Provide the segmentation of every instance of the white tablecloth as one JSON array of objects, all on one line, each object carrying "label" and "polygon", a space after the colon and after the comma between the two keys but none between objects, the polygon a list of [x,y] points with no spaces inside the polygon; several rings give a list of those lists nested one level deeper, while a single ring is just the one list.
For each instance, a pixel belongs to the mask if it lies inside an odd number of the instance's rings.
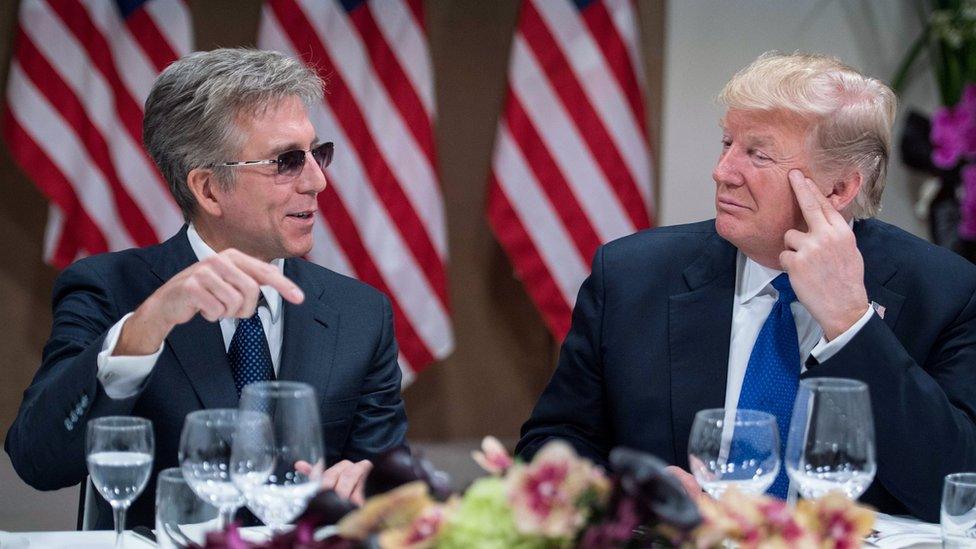
[{"label": "white tablecloth", "polygon": [[[115,536],[114,531],[79,531],[57,532],[6,532],[0,531],[0,549],[40,548],[47,549],[63,548],[78,549],[110,548],[114,546]],[[267,527],[249,527],[241,529],[242,536],[245,540],[254,541],[266,541],[269,535]],[[125,548],[130,549],[138,549],[157,546],[144,538],[127,531],[125,535]],[[182,528],[185,534],[198,543],[203,541],[203,530],[190,526]]]},{"label": "white tablecloth", "polygon": [[[897,517],[879,513],[876,519],[875,529],[878,533],[866,547],[879,547],[883,549],[936,549],[941,547],[941,535],[939,525],[926,523],[912,519]],[[114,539],[114,531],[98,531],[74,532],[0,532],[0,549],[39,548],[61,548],[82,549],[113,547]],[[155,546],[142,538],[134,535],[130,532],[126,532],[126,547],[133,549]],[[243,532],[245,539],[267,539],[266,528],[244,528]],[[186,532],[192,537],[194,533]]]}]

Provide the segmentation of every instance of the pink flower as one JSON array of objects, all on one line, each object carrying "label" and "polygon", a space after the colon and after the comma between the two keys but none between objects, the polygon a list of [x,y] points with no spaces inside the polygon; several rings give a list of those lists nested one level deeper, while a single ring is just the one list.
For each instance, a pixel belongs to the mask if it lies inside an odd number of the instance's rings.
[{"label": "pink flower", "polygon": [[424,509],[411,523],[404,527],[386,530],[381,533],[378,540],[380,547],[393,547],[401,549],[428,549],[434,546],[450,518],[457,508],[459,500],[453,499],[445,504],[433,504]]},{"label": "pink flower", "polygon": [[933,164],[940,168],[947,169],[953,168],[959,160],[967,151],[967,138],[968,128],[971,124],[969,113],[953,107],[941,107],[935,113],[930,134],[930,139],[933,145],[932,160]]},{"label": "pink flower", "polygon": [[507,476],[509,501],[516,528],[523,534],[536,535],[552,538],[573,538],[585,524],[589,514],[588,501],[604,501],[609,491],[609,481],[601,474],[594,472],[595,468],[589,461],[579,458],[570,446],[560,440],[546,444],[528,465],[514,465]]},{"label": "pink flower", "polygon": [[956,106],[948,107],[943,107],[937,110],[934,116],[930,133],[930,140],[933,146],[932,159],[933,164],[944,169],[951,169],[961,160],[973,157],[976,153],[976,85],[970,84],[965,88],[962,98]]},{"label": "pink flower", "polygon": [[472,458],[486,471],[496,476],[502,475],[513,465],[514,461],[512,457],[501,443],[494,437],[488,436],[483,439],[481,447],[481,451],[472,451]]}]

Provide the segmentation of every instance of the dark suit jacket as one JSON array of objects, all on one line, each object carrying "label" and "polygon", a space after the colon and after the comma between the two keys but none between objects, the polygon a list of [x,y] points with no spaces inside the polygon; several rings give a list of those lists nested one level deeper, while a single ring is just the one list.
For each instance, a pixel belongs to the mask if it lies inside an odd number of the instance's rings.
[{"label": "dark suit jacket", "polygon": [[[596,252],[591,275],[582,285],[573,314],[571,330],[564,341],[556,371],[523,429],[517,452],[528,457],[552,437],[567,439],[584,455],[604,464],[611,448],[621,445],[646,451],[688,470],[687,445],[694,414],[700,409],[724,407],[736,268],[736,249],[716,233],[713,221],[649,230],[607,244]],[[804,377],[840,377],[860,379],[869,385],[875,423],[878,472],[875,481],[861,500],[889,513],[909,513],[930,521],[938,521],[943,477],[949,473],[976,469],[976,267],[957,256],[880,221],[866,220],[854,224],[856,239],[865,262],[865,283],[869,299],[885,307],[884,319],[875,315],[839,353],[821,364],[808,363]]]},{"label": "dark suit jacket", "polygon": [[[148,418],[153,422],[156,446],[153,476],[143,494],[132,504],[127,524],[153,526],[156,472],[177,465],[178,442],[186,413],[202,408],[237,408],[238,400],[219,325],[197,316],[168,335],[161,356],[137,396],[119,401],[108,397],[96,377],[96,360],[108,329],[127,313],[134,310],[164,282],[196,261],[184,229],[161,245],[95,256],[75,262],[58,277],[53,294],[53,325],[40,368],[24,395],[17,417],[7,435],[5,447],[19,476],[36,489],[51,490],[78,484],[87,476],[85,453],[85,423],[92,418],[109,415],[133,415]],[[400,392],[401,375],[398,367],[391,306],[387,298],[369,286],[298,258],[285,260],[284,274],[304,290],[306,298],[300,306],[283,301],[284,327],[278,379],[303,381],[314,386],[319,400],[327,462],[370,458],[389,448],[404,444],[407,424]],[[96,528],[111,528],[113,515],[101,496]]]}]

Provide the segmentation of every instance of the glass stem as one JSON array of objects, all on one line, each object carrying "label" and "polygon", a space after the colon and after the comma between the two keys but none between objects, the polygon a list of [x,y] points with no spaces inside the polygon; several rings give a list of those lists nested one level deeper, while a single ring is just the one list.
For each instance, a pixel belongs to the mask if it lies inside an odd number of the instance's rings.
[{"label": "glass stem", "polygon": [[226,531],[227,527],[233,522],[236,509],[236,507],[221,507],[219,513],[218,528],[220,532]]},{"label": "glass stem", "polygon": [[126,506],[119,504],[112,505],[114,518],[115,540],[115,548],[123,548],[123,535],[125,527]]}]

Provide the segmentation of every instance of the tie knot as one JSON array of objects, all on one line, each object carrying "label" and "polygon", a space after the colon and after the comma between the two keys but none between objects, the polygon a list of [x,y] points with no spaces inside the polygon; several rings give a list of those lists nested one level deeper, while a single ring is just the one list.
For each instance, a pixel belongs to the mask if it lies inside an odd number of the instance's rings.
[{"label": "tie knot", "polygon": [[787,273],[782,273],[772,280],[771,284],[779,293],[778,301],[784,301],[789,304],[796,300],[796,295],[791,286],[788,275]]}]

